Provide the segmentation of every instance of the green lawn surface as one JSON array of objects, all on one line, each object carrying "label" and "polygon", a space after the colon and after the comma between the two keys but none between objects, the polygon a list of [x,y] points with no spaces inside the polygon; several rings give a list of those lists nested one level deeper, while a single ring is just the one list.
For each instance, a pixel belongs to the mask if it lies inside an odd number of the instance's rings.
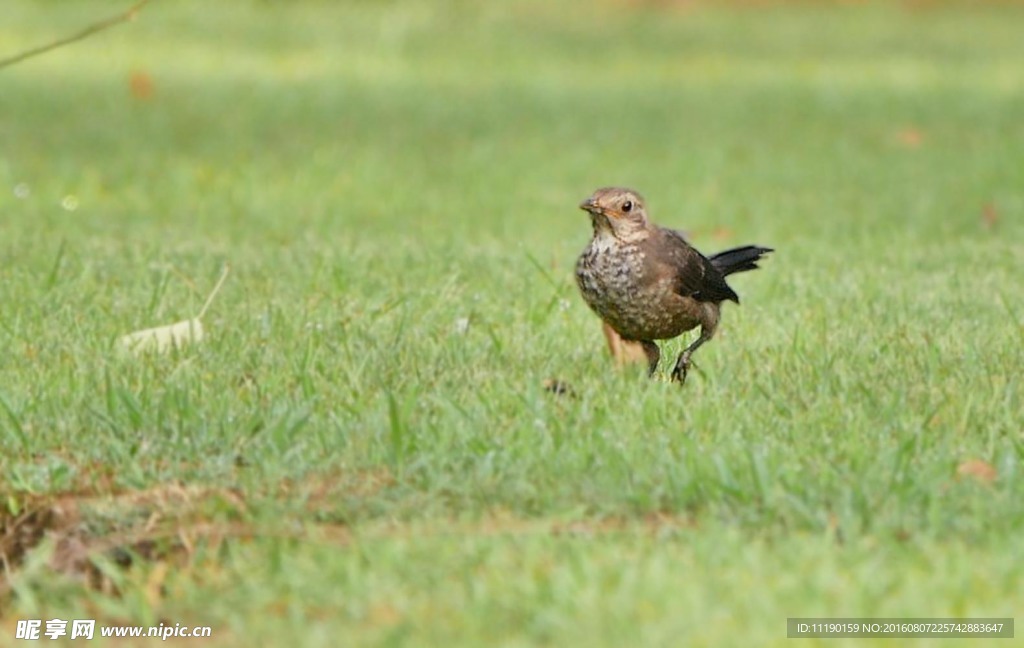
[{"label": "green lawn surface", "polygon": [[[1010,3],[755,3],[588,1],[152,2],[131,22],[0,71],[0,645],[13,645],[18,619],[97,619],[100,624],[211,626],[213,637],[136,645],[681,646],[969,646],[979,640],[787,640],[787,617],[1012,617],[1024,608],[1024,37],[1024,7]],[[598,322],[577,293],[572,268],[591,231],[579,200],[610,183],[638,188],[657,222],[684,230],[705,253],[750,242],[776,248],[761,270],[730,279],[744,303],[725,305],[719,335],[702,349],[683,389],[667,381],[671,360],[693,336],[664,343],[662,373],[613,368]],[[0,57],[53,40],[126,8],[121,2],[7,0],[0,12]],[[226,264],[231,273],[203,319],[205,340],[165,354],[130,355],[117,347],[120,335],[195,317]],[[571,395],[544,390],[551,378],[571,385]]]}]

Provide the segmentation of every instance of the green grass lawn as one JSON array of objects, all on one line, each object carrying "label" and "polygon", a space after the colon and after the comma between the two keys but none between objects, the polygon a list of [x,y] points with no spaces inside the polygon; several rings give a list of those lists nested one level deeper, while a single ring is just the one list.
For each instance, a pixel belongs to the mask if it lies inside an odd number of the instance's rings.
[{"label": "green grass lawn", "polygon": [[[215,645],[786,646],[786,617],[1010,617],[1024,609],[1024,119],[1024,9],[1009,5],[881,4],[718,7],[680,2],[407,2],[154,2],[133,22],[0,72],[0,551],[0,646],[14,642],[17,619],[96,618],[101,623],[210,625]],[[732,280],[744,304],[725,306],[720,335],[701,350],[685,388],[612,367],[597,321],[577,293],[571,270],[591,231],[578,201],[608,183],[643,191],[654,220],[685,230],[704,252],[752,242],[778,249],[759,271]],[[6,1],[0,13],[0,57],[48,41],[122,9],[124,3]],[[205,318],[206,340],[170,354],[133,358],[116,350],[119,335],[193,317],[226,263],[232,273]],[[571,384],[575,398],[544,391],[552,377]],[[798,642],[799,646],[865,646],[870,640]],[[688,339],[667,342],[663,357],[673,359]],[[933,638],[912,645],[976,645]]]}]

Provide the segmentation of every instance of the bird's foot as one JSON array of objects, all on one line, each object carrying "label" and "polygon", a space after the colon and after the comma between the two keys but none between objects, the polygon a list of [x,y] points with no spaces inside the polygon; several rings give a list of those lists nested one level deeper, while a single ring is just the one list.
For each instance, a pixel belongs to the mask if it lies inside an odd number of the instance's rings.
[{"label": "bird's foot", "polygon": [[690,355],[684,351],[679,356],[671,373],[671,382],[679,382],[681,386],[684,384],[691,364]]}]

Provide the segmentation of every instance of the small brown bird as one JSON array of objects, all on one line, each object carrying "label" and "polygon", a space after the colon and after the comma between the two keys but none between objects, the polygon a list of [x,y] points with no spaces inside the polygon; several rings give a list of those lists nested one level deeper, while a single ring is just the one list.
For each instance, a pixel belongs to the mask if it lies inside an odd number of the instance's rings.
[{"label": "small brown bird", "polygon": [[700,336],[679,355],[671,375],[673,381],[685,382],[693,353],[714,335],[720,318],[720,304],[727,299],[739,303],[739,298],[724,280],[728,275],[758,268],[757,262],[773,249],[750,245],[727,250],[707,258],[690,245],[679,232],[656,225],[648,219],[643,198],[631,189],[610,187],[599,189],[579,206],[591,215],[594,236],[576,263],[576,278],[584,299],[593,310],[625,340],[638,342],[642,345],[649,364],[649,373],[653,375],[660,359],[660,350],[654,341],[673,338],[700,325]]}]

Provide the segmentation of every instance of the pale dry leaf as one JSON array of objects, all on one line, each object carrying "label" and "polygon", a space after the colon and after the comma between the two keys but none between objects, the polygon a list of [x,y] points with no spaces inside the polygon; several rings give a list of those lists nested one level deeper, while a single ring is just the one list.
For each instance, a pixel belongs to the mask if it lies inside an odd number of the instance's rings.
[{"label": "pale dry leaf", "polygon": [[205,334],[201,320],[212,303],[230,272],[230,265],[225,265],[220,277],[200,311],[195,317],[168,325],[139,330],[123,336],[119,340],[119,345],[124,349],[135,354],[155,351],[161,353],[202,341]]},{"label": "pale dry leaf", "polygon": [[201,322],[198,318],[194,318],[169,325],[137,331],[124,336],[120,339],[120,343],[123,348],[135,354],[153,351],[161,353],[166,352],[174,348],[181,348],[191,343],[200,342],[204,336],[204,332]]}]

